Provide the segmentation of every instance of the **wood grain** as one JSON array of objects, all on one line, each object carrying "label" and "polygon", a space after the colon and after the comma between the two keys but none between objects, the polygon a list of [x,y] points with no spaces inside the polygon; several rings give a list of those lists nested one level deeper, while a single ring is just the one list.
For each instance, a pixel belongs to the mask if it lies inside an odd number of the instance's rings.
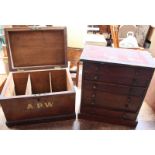
[{"label": "wood grain", "polygon": [[[66,27],[47,27],[45,28],[15,28],[5,29],[7,48],[8,56],[9,60],[10,71],[15,71],[10,73],[2,90],[0,101],[3,110],[6,118],[6,124],[11,125],[49,121],[62,120],[75,118],[75,92],[72,80],[69,71],[65,68],[60,68],[66,66],[67,66],[67,59],[66,54],[67,48]],[[55,67],[60,67],[57,69],[53,68]]]},{"label": "wood grain", "polygon": [[[106,48],[94,46],[86,46],[82,54],[81,59],[83,62],[82,85],[81,110],[79,116],[80,118],[90,120],[110,122],[119,124],[132,125],[130,126],[138,124],[136,120],[143,102],[145,96],[154,71],[153,58],[146,52],[139,54],[138,51],[127,50],[112,48]],[[129,60],[132,60],[132,62],[128,63]]]},{"label": "wood grain", "polygon": [[16,70],[19,68],[21,68],[25,70],[27,69],[40,68],[50,68],[56,66],[66,66],[67,64],[67,55],[66,57],[67,47],[66,28],[64,27],[60,28],[56,27],[51,27],[47,28],[40,28],[36,30],[35,29],[27,28],[19,28],[21,29],[13,28],[9,28],[5,29],[6,42],[7,46],[7,50],[10,63],[10,70]]}]

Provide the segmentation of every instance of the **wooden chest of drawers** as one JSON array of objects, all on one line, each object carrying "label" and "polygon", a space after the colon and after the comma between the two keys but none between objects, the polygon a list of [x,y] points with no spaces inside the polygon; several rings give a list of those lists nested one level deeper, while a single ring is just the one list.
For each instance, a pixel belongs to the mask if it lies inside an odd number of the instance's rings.
[{"label": "wooden chest of drawers", "polygon": [[103,121],[107,122],[133,126],[137,125],[137,116],[141,107],[144,98],[154,71],[154,63],[151,55],[146,51],[129,50],[125,49],[119,49],[104,47],[95,46],[87,45],[84,49],[81,57],[81,61],[83,61],[82,89],[81,107],[80,111],[79,118],[91,120]]}]

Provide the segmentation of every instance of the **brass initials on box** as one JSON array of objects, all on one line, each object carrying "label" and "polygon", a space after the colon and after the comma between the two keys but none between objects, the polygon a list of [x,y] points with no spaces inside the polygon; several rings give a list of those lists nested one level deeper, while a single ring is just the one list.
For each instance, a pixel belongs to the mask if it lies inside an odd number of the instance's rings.
[{"label": "brass initials on box", "polygon": [[43,103],[39,103],[41,102],[37,103],[37,107],[38,109],[43,108]]},{"label": "brass initials on box", "polygon": [[27,106],[27,110],[33,109],[33,105],[32,104],[28,104]]},{"label": "brass initials on box", "polygon": [[27,106],[27,110],[37,109],[46,108],[52,108],[53,106],[53,102],[49,102],[51,101],[47,102],[38,102],[34,105],[29,103]]}]

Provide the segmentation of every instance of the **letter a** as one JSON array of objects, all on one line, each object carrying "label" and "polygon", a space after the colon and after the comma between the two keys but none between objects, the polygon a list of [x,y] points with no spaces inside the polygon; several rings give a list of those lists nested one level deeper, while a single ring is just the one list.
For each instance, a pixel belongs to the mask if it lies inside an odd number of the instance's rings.
[{"label": "letter a", "polygon": [[33,109],[33,105],[32,104],[28,104],[27,106],[27,110]]}]

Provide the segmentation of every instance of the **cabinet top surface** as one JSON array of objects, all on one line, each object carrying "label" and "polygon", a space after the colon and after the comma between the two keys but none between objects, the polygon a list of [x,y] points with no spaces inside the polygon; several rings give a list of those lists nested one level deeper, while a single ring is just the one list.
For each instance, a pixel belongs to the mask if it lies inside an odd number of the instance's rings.
[{"label": "cabinet top surface", "polygon": [[58,66],[67,66],[67,59],[66,55],[67,51],[67,44],[66,27],[49,27],[51,28],[45,27],[35,29],[33,28],[9,28],[5,29],[5,33],[7,49],[9,61],[9,66],[11,71],[22,70],[30,70],[35,69],[50,68]]},{"label": "cabinet top surface", "polygon": [[148,51],[144,51],[129,49],[124,49],[107,47],[90,45],[86,45],[82,53],[80,60],[83,61],[92,61],[102,63],[106,63],[119,64],[126,65],[137,66],[146,67],[155,68],[155,62],[153,58],[149,52]]}]

